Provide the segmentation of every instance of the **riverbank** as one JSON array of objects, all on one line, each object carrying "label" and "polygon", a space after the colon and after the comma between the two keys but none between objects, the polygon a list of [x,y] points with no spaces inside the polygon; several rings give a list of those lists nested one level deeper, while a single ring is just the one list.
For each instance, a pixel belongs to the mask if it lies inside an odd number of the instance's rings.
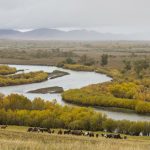
[{"label": "riverbank", "polygon": [[87,66],[79,64],[66,64],[62,65],[62,68],[67,69],[68,69],[76,71],[89,71],[98,73],[107,75],[108,76],[114,79],[122,78],[122,75],[120,71],[116,69],[101,67],[91,66]]},{"label": "riverbank", "polygon": [[[69,105],[73,106],[86,107],[94,109],[98,111],[99,112],[104,110],[105,111],[115,112],[118,113],[116,112],[120,113],[118,112],[124,113],[131,114],[135,114],[137,113],[133,110],[124,108],[111,107],[105,106],[107,107],[101,106],[94,105],[96,106],[93,105],[83,104],[81,104],[77,103],[72,101],[70,101],[63,99],[64,102]],[[145,116],[149,116],[150,114],[144,114]],[[140,115],[139,113],[138,115]]]},{"label": "riverbank", "polygon": [[[110,108],[114,110],[121,111],[122,113],[122,110],[128,112],[129,112],[129,110],[136,112],[134,113],[149,115],[150,113],[150,103],[137,99],[129,98],[125,97],[125,96],[131,96],[129,97],[136,95],[134,92],[134,88],[136,92],[137,86],[133,84],[129,83],[128,83],[121,85],[122,89],[122,91],[121,91],[120,84],[118,87],[118,83],[102,83],[104,84],[100,84],[90,85],[86,87],[79,89],[74,89],[68,90],[62,93],[62,97],[64,101],[68,103],[72,103],[77,105],[89,107],[108,107],[110,110]],[[112,93],[113,90],[113,93],[115,88],[115,94],[119,95],[119,96],[123,93],[124,94],[124,97],[119,97],[115,97]],[[123,85],[125,87],[126,93],[124,90]]]},{"label": "riverbank", "polygon": [[8,65],[0,65],[0,75],[8,75],[15,74],[17,72],[16,68],[7,66]]},{"label": "riverbank", "polygon": [[39,72],[32,72],[28,73],[16,74],[9,76],[0,76],[0,87],[9,86],[20,85],[27,84],[36,83],[40,82],[45,81],[48,79],[48,74],[42,71],[37,71]]},{"label": "riverbank", "polygon": [[[32,72],[24,73],[25,69],[18,69],[18,71],[15,67],[11,67],[7,65],[0,65],[0,87],[7,86],[21,85],[25,84],[36,83],[48,80],[49,79],[53,79],[67,75],[69,75],[69,73],[67,72],[62,71],[58,70],[54,70],[53,72],[48,73],[41,71]],[[63,90],[62,88],[61,90],[56,88],[52,88],[55,90],[56,89],[56,93],[58,90],[58,92],[62,92]],[[15,74],[19,72],[23,72],[23,73]]]}]

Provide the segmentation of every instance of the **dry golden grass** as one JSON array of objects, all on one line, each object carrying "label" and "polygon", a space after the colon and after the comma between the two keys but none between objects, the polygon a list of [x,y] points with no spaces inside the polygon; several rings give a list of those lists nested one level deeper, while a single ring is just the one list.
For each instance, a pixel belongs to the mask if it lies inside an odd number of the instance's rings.
[{"label": "dry golden grass", "polygon": [[[150,42],[148,41],[96,41],[87,42],[79,41],[25,41],[5,40],[0,40],[0,64],[26,64],[30,65],[31,64],[36,65],[40,64],[41,65],[56,65],[61,62],[67,58],[66,56],[61,55],[61,52],[72,52],[77,56],[72,58],[76,61],[80,60],[79,59],[79,56],[81,56],[85,54],[90,58],[94,59],[97,63],[94,65],[100,66],[100,59],[102,54],[107,54],[109,55],[109,59],[108,64],[106,67],[110,67],[119,69],[123,67],[123,65],[122,61],[125,60],[137,60],[146,57],[150,59]],[[41,57],[34,57],[36,56],[32,55],[40,51],[42,54],[46,52],[44,51],[50,52],[57,49],[60,50],[60,53],[54,52],[50,56],[46,57],[45,56]]]},{"label": "dry golden grass", "polygon": [[22,127],[14,127],[10,128],[10,126],[8,129],[4,130],[0,130],[0,150],[149,150],[150,148],[150,144],[149,137],[146,141],[146,139],[129,137],[129,139],[125,140],[110,139],[106,139],[102,137],[96,138],[97,137],[92,138],[80,136],[64,135],[51,134],[43,133],[28,133],[26,132],[26,128]]}]

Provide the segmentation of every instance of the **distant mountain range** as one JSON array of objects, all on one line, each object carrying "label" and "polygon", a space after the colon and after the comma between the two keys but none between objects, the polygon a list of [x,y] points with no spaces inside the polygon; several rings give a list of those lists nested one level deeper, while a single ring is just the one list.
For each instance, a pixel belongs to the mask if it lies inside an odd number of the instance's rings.
[{"label": "distant mountain range", "polygon": [[134,34],[130,35],[118,34],[104,33],[100,33],[95,31],[81,30],[63,31],[55,29],[39,28],[41,29],[36,29],[31,31],[23,32],[11,29],[0,29],[0,39],[12,39],[29,40],[150,40],[150,36],[149,35],[141,34]]}]

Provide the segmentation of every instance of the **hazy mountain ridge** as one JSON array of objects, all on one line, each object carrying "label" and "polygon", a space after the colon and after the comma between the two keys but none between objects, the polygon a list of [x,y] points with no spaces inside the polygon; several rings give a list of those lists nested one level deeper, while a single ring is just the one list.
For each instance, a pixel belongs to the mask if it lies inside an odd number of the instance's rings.
[{"label": "hazy mountain ridge", "polygon": [[97,31],[80,30],[62,31],[57,29],[53,29],[41,28],[40,29],[30,30],[32,31],[23,32],[11,29],[0,29],[0,39],[10,39],[35,40],[146,40],[150,39],[148,35],[140,34],[142,35],[137,34],[127,35],[121,34],[103,33],[95,32]]}]

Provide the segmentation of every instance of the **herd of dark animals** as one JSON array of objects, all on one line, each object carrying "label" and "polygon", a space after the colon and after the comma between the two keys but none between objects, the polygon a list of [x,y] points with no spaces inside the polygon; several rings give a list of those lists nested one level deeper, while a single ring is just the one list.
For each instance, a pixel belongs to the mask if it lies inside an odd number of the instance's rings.
[{"label": "herd of dark animals", "polygon": [[[94,137],[98,138],[100,136],[107,138],[122,139],[127,139],[127,136],[121,137],[121,135],[119,134],[101,134],[101,135],[97,133],[95,135],[94,132],[88,131],[89,132],[84,132],[81,130],[66,130],[62,131],[61,129],[57,131],[57,134],[62,135],[62,134],[67,135],[71,134],[69,135],[84,136]],[[41,133],[46,132],[51,134],[55,133],[55,130],[52,130],[47,128],[33,127],[29,127],[27,130],[27,132],[43,132]],[[9,126],[5,125],[1,125],[0,127],[1,129],[5,129]]]},{"label": "herd of dark animals", "polygon": [[[100,136],[107,138],[122,139],[127,139],[127,136],[121,137],[121,135],[119,134],[101,134],[101,135],[97,133],[95,135],[94,132],[88,131],[89,132],[84,132],[81,130],[66,130],[62,131],[61,129],[57,131],[57,134],[62,135],[62,134],[67,135],[71,134],[69,135],[84,136],[94,137],[98,138]],[[47,128],[33,127],[29,127],[27,131],[28,132],[43,132],[41,133],[46,132],[52,134],[52,133],[56,133],[55,130],[52,130]]]}]

